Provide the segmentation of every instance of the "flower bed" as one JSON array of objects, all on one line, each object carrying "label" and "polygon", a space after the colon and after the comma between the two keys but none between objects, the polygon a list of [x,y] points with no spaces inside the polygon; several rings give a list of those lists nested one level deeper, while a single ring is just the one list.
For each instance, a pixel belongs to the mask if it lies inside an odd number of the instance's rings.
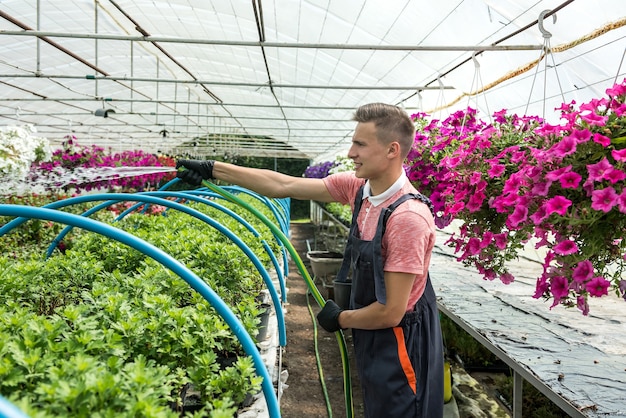
[{"label": "flower bed", "polygon": [[407,173],[418,189],[431,197],[438,215],[436,220],[439,227],[444,227],[454,220],[463,221],[460,230],[447,242],[459,254],[458,261],[474,267],[488,280],[500,279],[505,285],[515,279],[507,267],[507,261],[517,258],[521,248],[530,244],[544,252],[543,274],[538,277],[534,297],[552,300],[552,305],[575,306],[584,314],[588,313],[588,298],[607,295],[609,290],[626,299],[626,282],[622,277],[625,265],[626,242],[623,238],[626,227],[626,113],[626,81],[607,90],[607,96],[576,107],[575,102],[561,106],[562,125],[551,125],[536,117],[509,115],[504,111],[494,114],[493,124],[479,120],[475,110],[457,112],[444,121],[429,120],[425,114],[413,115],[418,129],[413,149],[408,158]]}]

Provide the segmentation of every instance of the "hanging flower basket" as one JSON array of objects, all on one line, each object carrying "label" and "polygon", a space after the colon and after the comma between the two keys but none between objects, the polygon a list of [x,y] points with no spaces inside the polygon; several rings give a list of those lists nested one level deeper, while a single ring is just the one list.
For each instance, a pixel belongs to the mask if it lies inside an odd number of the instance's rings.
[{"label": "hanging flower basket", "polygon": [[542,275],[537,278],[535,298],[552,299],[552,305],[576,306],[584,314],[589,313],[588,298],[606,296],[610,291],[626,299],[626,281],[621,277],[625,267],[626,194],[626,81],[607,90],[607,96],[576,107],[574,102],[560,106],[562,124],[551,125],[536,117],[509,115],[504,110],[496,113],[492,124],[477,119],[475,110],[459,111],[443,121],[428,120],[425,114],[414,115],[417,131],[414,147],[408,158],[407,173],[417,188],[431,197],[437,212],[436,224],[443,228],[456,218],[463,224],[447,243],[454,248],[460,262],[476,268],[485,279],[510,283],[515,279],[506,262],[517,258],[524,245],[532,244],[544,254]]}]

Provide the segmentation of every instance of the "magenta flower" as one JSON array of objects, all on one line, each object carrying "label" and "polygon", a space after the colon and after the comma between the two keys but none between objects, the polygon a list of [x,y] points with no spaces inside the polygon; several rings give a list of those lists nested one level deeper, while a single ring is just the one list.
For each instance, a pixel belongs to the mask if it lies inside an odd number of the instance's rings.
[{"label": "magenta flower", "polygon": [[615,184],[626,179],[626,175],[622,170],[616,169],[614,169],[607,172],[604,177],[607,180],[612,184]]},{"label": "magenta flower", "polygon": [[550,149],[550,152],[557,156],[562,158],[566,156],[570,155],[576,152],[577,140],[573,137],[569,136],[562,139],[562,140]]},{"label": "magenta flower", "polygon": [[576,189],[578,186],[582,178],[578,173],[571,171],[562,175],[559,179],[562,188],[567,189]]},{"label": "magenta flower", "polygon": [[605,279],[603,276],[598,276],[593,278],[587,283],[585,287],[591,296],[596,297],[600,297],[608,294],[608,287],[610,286],[610,282]]},{"label": "magenta flower", "polygon": [[562,276],[555,276],[550,279],[550,289],[554,298],[556,303],[568,295],[569,291],[569,282],[567,278]]},{"label": "magenta flower", "polygon": [[491,231],[486,231],[485,233],[484,231],[483,237],[480,243],[481,250],[489,246],[491,243],[493,239],[494,235]]},{"label": "magenta flower", "polygon": [[530,217],[530,218],[533,222],[535,225],[539,225],[549,216],[544,205],[541,205]]},{"label": "magenta flower", "polygon": [[568,166],[553,170],[550,171],[546,174],[545,178],[551,181],[556,181],[560,179],[560,177],[567,173],[571,171],[572,167],[573,166],[569,165]]},{"label": "magenta flower", "polygon": [[551,185],[553,181],[549,181],[547,182],[540,182],[534,183],[531,192],[536,195],[543,196],[547,196]]},{"label": "magenta flower", "polygon": [[501,176],[504,172],[505,170],[505,166],[501,164],[493,164],[489,170],[487,172],[490,178],[493,178]]},{"label": "magenta flower", "polygon": [[500,234],[496,234],[493,236],[495,244],[498,249],[503,250],[506,248],[508,241],[508,234],[504,233],[498,233]]},{"label": "magenta flower", "polygon": [[546,212],[549,215],[556,213],[562,216],[564,216],[568,209],[572,204],[571,200],[568,199],[561,195],[557,195],[547,201],[545,206]]},{"label": "magenta flower", "polygon": [[591,125],[600,126],[601,126],[605,125],[608,118],[609,117],[605,116],[599,115],[594,112],[591,112],[587,114],[582,114],[580,115],[581,119]]},{"label": "magenta flower", "polygon": [[469,211],[471,212],[475,212],[479,210],[482,206],[482,204],[486,197],[484,193],[480,192],[476,193],[474,193],[470,198],[466,206]]},{"label": "magenta flower", "polygon": [[603,180],[606,173],[614,168],[605,156],[601,161],[595,164],[587,165],[589,175],[589,179],[595,181],[599,181]]},{"label": "magenta flower", "polygon": [[573,241],[569,240],[565,240],[560,242],[554,247],[554,252],[559,255],[567,255],[576,253],[578,251],[578,247],[576,243]]},{"label": "magenta flower", "polygon": [[481,250],[480,241],[478,238],[473,237],[472,239],[471,237],[467,244],[467,251],[469,255],[474,255],[479,254]]},{"label": "magenta flower", "polygon": [[542,297],[548,290],[549,289],[549,285],[547,281],[547,276],[546,278],[545,274],[543,275],[537,279],[535,292],[533,296],[533,298],[537,299]]},{"label": "magenta flower", "polygon": [[615,191],[613,187],[608,187],[603,189],[597,190],[592,191],[592,203],[591,205],[592,209],[600,211],[607,213],[618,203],[618,196]]},{"label": "magenta flower", "polygon": [[593,265],[589,260],[585,260],[578,263],[576,267],[574,268],[572,276],[573,280],[581,284],[585,282],[591,278],[593,274]]},{"label": "magenta flower", "polygon": [[589,311],[589,306],[587,302],[587,299],[583,296],[577,296],[577,308],[581,311],[584,316],[588,315]]},{"label": "magenta flower", "polygon": [[611,139],[599,133],[595,133],[593,136],[593,141],[605,147],[609,146],[611,143]]},{"label": "magenta flower", "polygon": [[619,196],[617,202],[619,211],[622,213],[626,213],[626,187]]},{"label": "magenta flower", "polygon": [[508,217],[507,223],[511,229],[517,228],[520,223],[524,222],[527,218],[528,212],[528,207],[521,205],[517,205],[512,214]]},{"label": "magenta flower", "polygon": [[511,273],[507,272],[499,276],[502,283],[507,284],[513,283],[515,279],[514,277]]},{"label": "magenta flower", "polygon": [[617,161],[621,162],[625,162],[626,160],[626,147],[625,149],[617,150],[612,150],[611,153],[612,157]]}]

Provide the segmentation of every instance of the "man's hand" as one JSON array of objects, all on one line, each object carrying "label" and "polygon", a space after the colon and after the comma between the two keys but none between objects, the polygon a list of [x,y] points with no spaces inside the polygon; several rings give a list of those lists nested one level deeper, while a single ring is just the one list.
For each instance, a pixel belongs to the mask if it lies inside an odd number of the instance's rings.
[{"label": "man's hand", "polygon": [[215,161],[211,160],[186,160],[182,159],[177,161],[176,168],[184,167],[186,170],[177,171],[177,177],[189,184],[195,186],[199,186],[202,182],[202,180],[209,180],[213,179],[213,168]]},{"label": "man's hand", "polygon": [[326,303],[322,310],[318,313],[317,318],[319,323],[326,331],[331,332],[335,332],[341,329],[338,319],[339,315],[343,311],[333,300],[329,299]]}]

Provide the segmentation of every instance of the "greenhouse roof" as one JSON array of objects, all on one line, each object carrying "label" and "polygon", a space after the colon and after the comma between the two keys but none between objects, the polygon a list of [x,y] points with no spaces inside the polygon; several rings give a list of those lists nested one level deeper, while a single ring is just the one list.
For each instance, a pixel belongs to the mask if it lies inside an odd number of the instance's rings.
[{"label": "greenhouse roof", "polygon": [[410,113],[425,112],[437,119],[469,106],[478,109],[483,120],[502,108],[520,115],[538,115],[557,123],[560,103],[574,101],[579,104],[604,95],[605,90],[625,77],[626,13],[623,0],[441,0],[434,2],[402,0],[373,1],[269,0],[238,1],[196,0],[2,0],[0,7],[0,126],[30,124],[57,146],[70,132],[83,145],[95,144],[116,150],[135,149],[172,154],[289,157],[319,160],[330,159],[348,149],[355,124],[351,119],[355,107],[372,101],[401,105]]}]

